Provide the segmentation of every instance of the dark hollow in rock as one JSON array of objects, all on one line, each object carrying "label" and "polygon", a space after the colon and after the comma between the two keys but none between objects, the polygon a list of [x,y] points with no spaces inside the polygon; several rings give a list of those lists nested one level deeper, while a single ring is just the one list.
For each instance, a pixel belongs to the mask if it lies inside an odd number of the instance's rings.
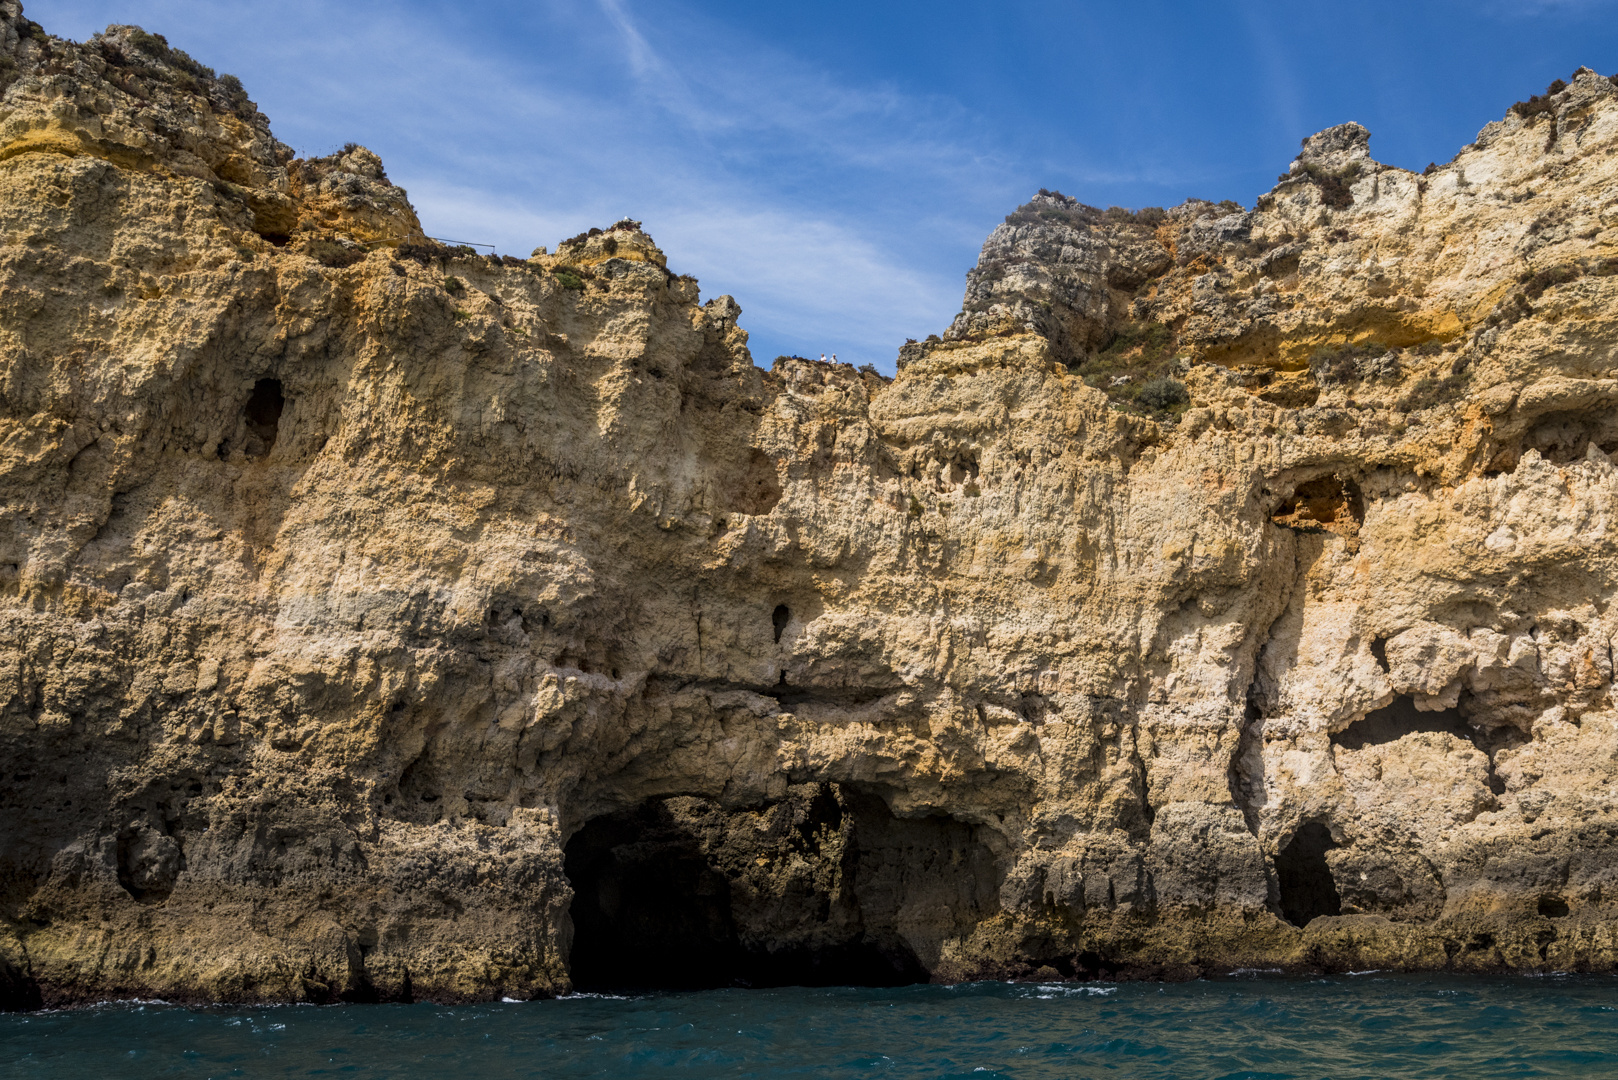
[{"label": "dark hollow in rock", "polygon": [[781,604],[776,606],[772,614],[772,620],[775,642],[779,643],[785,630],[791,619],[791,612],[787,605]]},{"label": "dark hollow in rock", "polygon": [[6,958],[0,955],[0,1012],[15,1012],[34,1011],[43,1008],[42,995],[37,982]]},{"label": "dark hollow in rock", "polygon": [[1584,459],[1590,446],[1594,443],[1602,452],[1610,454],[1618,449],[1618,419],[1609,415],[1590,415],[1562,412],[1550,414],[1540,418],[1524,439],[1524,447],[1537,450],[1545,460],[1558,465],[1572,464]]},{"label": "dark hollow in rock", "polygon": [[914,938],[937,940],[963,931],[998,905],[994,863],[974,827],[947,817],[896,819],[879,797],[843,785],[809,784],[790,789],[787,798],[759,807],[730,810],[704,798],[660,798],[588,822],[566,845],[564,867],[575,894],[570,910],[574,933],[569,965],[575,988],[585,991],[712,988],[730,986],[830,985],[896,986],[926,980],[930,974],[911,945]]},{"label": "dark hollow in rock", "polygon": [[1353,480],[1332,475],[1302,483],[1273,515],[1272,520],[1283,526],[1304,531],[1324,530],[1355,532],[1364,520],[1364,502],[1359,487]]},{"label": "dark hollow in rock", "polygon": [[1283,918],[1301,928],[1320,916],[1335,916],[1341,913],[1340,896],[1326,859],[1326,852],[1336,847],[1328,829],[1320,822],[1310,822],[1301,827],[1276,857],[1275,865]]},{"label": "dark hollow in rock", "polygon": [[1537,911],[1542,917],[1559,919],[1567,917],[1570,912],[1570,908],[1566,901],[1559,897],[1553,896],[1543,896],[1538,900]]},{"label": "dark hollow in rock", "polygon": [[116,844],[117,878],[121,887],[133,898],[144,903],[160,903],[166,900],[173,890],[178,873],[183,867],[183,858],[180,846],[171,836],[144,825],[134,825],[119,832]]},{"label": "dark hollow in rock", "polygon": [[1387,706],[1369,713],[1343,730],[1331,734],[1331,743],[1349,750],[1360,750],[1368,746],[1390,743],[1414,732],[1444,733],[1476,743],[1474,733],[1458,708],[1427,712],[1418,710],[1410,696],[1402,694]]},{"label": "dark hollow in rock", "polygon": [[244,409],[247,437],[244,451],[248,457],[262,457],[267,455],[273,447],[277,438],[279,423],[285,404],[281,382],[275,379],[265,378],[257,381]]}]

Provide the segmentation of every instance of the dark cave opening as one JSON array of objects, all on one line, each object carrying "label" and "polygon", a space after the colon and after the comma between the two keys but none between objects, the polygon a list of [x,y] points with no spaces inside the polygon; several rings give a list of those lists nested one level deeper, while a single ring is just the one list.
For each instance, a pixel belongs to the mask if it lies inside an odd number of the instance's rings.
[{"label": "dark cave opening", "polygon": [[1540,916],[1548,918],[1566,918],[1570,913],[1570,907],[1566,901],[1558,896],[1541,896],[1537,903],[1537,912]]},{"label": "dark cave opening", "polygon": [[741,974],[742,958],[732,917],[728,881],[708,867],[693,839],[684,835],[651,805],[640,811],[593,820],[567,844],[564,869],[576,892],[570,910],[575,929],[570,965],[576,989],[588,991],[607,989],[698,989],[732,985]]},{"label": "dark cave opening", "polygon": [[995,903],[993,861],[970,826],[946,817],[895,819],[881,799],[837,784],[801,784],[780,802],[735,811],[692,796],[663,798],[589,821],[566,844],[563,867],[573,888],[570,974],[580,991],[693,989],[735,986],[831,985],[898,986],[926,980],[929,975],[899,929],[905,913],[928,910],[967,926]]},{"label": "dark cave opening", "polygon": [[268,454],[276,442],[279,423],[285,404],[281,381],[275,379],[265,378],[257,381],[244,409],[244,415],[247,432],[246,454],[250,457],[261,457]]},{"label": "dark cave opening", "polygon": [[1416,732],[1443,733],[1476,743],[1475,735],[1458,708],[1433,711],[1419,711],[1410,695],[1401,695],[1385,707],[1372,711],[1343,730],[1330,734],[1332,744],[1351,750],[1361,750],[1367,746],[1387,744]]},{"label": "dark cave opening", "polygon": [[778,604],[772,613],[772,621],[774,633],[774,639],[776,643],[780,642],[784,631],[791,620],[791,613],[789,607],[784,604]]},{"label": "dark cave opening", "polygon": [[1484,729],[1473,726],[1468,719],[1468,698],[1464,693],[1457,707],[1434,711],[1419,711],[1409,695],[1399,696],[1387,706],[1370,713],[1329,737],[1333,745],[1352,751],[1388,744],[1417,732],[1447,734],[1470,743],[1487,758],[1485,782],[1494,795],[1505,794],[1504,780],[1494,772],[1495,755],[1501,749],[1517,745],[1524,739],[1520,732],[1508,725]]},{"label": "dark cave opening", "polygon": [[1329,831],[1321,822],[1310,822],[1301,827],[1276,857],[1275,864],[1283,918],[1301,928],[1320,916],[1335,916],[1341,913],[1340,896],[1326,859],[1326,852],[1336,847]]}]

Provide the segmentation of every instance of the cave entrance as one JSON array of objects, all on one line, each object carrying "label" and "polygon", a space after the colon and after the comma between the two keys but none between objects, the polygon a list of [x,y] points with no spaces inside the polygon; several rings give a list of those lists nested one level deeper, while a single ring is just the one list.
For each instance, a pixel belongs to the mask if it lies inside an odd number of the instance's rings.
[{"label": "cave entrance", "polygon": [[595,819],[574,836],[565,849],[564,868],[575,893],[570,910],[575,931],[570,964],[575,987],[581,990],[642,989],[698,989],[733,985],[743,976],[740,951],[731,912],[728,882],[708,866],[695,838],[684,831],[660,803],[651,802],[632,812]]},{"label": "cave entrance", "polygon": [[927,980],[929,972],[917,954],[968,930],[999,904],[994,860],[974,826],[942,816],[897,820],[880,797],[842,785],[807,784],[791,787],[786,798],[741,810],[696,797],[664,797],[590,821],[566,843],[563,866],[575,893],[570,910],[574,933],[569,965],[575,988],[589,991],[821,985],[895,986]]},{"label": "cave entrance", "polygon": [[1310,822],[1301,827],[1277,856],[1275,863],[1283,918],[1301,928],[1320,916],[1335,916],[1341,913],[1340,896],[1326,859],[1326,852],[1336,847],[1328,828],[1319,822]]}]

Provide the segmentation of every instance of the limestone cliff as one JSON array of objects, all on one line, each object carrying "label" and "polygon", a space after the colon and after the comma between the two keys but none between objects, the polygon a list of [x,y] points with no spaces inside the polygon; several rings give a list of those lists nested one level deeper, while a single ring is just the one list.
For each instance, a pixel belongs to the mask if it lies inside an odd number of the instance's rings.
[{"label": "limestone cliff", "polygon": [[896,380],[791,358],[754,368],[730,297],[705,302],[632,220],[521,261],[436,246],[368,150],[296,161],[236,83],[133,27],[73,45],[0,3],[0,908],[0,982],[11,1005],[134,995],[242,1001],[531,996],[586,986],[1183,974],[1229,967],[1618,968],[1618,717],[1612,698],[1618,511],[1618,87],[1589,71],[1512,110],[1449,163],[1420,175],[1376,164],[1356,124],[1318,134],[1255,210],[1193,202],[1165,212],[1101,212],[1044,192],[991,235],[948,335],[904,347]]}]

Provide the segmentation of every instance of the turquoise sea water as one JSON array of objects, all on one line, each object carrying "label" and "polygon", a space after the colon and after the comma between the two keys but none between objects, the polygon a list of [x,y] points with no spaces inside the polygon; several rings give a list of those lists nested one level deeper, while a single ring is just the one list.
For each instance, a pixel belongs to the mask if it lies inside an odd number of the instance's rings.
[{"label": "turquoise sea water", "polygon": [[0,1076],[115,1080],[168,1077],[563,1078],[723,1077],[1108,1078],[1618,1077],[1618,980],[1610,977],[1474,978],[1369,974],[1315,979],[1252,975],[1175,984],[972,984],[948,987],[729,990],[448,1007],[427,1004],[186,1009],[145,1002],[0,1017]]}]

